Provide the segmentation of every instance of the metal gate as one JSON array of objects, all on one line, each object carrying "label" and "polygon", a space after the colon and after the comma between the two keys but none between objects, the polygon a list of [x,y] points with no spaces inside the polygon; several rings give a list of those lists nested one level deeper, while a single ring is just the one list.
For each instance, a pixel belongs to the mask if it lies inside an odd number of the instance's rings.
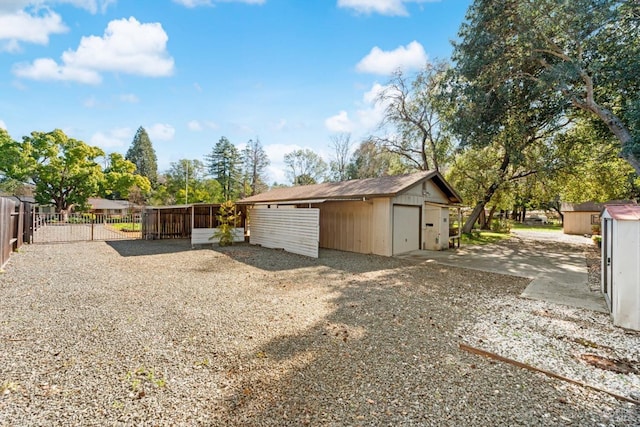
[{"label": "metal gate", "polygon": [[81,213],[64,214],[60,213],[51,214],[35,213],[33,217],[33,232],[32,243],[74,242],[81,241],[104,241],[141,239],[141,223],[140,214],[114,215],[103,214]]}]

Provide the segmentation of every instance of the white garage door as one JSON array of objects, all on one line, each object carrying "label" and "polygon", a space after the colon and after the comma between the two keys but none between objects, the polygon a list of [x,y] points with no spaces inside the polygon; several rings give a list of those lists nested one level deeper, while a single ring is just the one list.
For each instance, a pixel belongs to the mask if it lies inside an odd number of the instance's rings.
[{"label": "white garage door", "polygon": [[293,209],[277,209],[257,208],[250,211],[250,243],[270,248],[280,248],[286,251],[311,257],[318,258],[319,236],[319,209],[315,208]]},{"label": "white garage door", "polygon": [[393,212],[393,255],[420,249],[420,207],[408,206],[402,206],[394,205]]}]

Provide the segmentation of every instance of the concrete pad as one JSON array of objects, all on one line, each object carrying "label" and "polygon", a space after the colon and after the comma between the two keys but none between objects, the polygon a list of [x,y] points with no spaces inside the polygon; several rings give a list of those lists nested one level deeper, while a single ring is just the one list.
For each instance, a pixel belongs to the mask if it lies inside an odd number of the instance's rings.
[{"label": "concrete pad", "polygon": [[414,260],[420,262],[435,262],[440,264],[501,274],[513,275],[533,279],[529,285],[521,295],[521,297],[545,301],[602,312],[608,312],[603,295],[599,292],[589,291],[586,260],[581,246],[564,244],[559,245],[539,240],[527,240],[519,243],[511,241],[507,244],[468,246],[456,250],[442,251],[415,251],[398,256],[401,258]]}]

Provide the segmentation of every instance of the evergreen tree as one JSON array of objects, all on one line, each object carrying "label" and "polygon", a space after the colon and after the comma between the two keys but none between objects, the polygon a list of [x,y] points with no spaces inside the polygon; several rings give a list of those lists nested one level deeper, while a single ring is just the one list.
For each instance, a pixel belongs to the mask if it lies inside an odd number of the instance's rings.
[{"label": "evergreen tree", "polygon": [[239,151],[224,135],[215,145],[210,155],[206,156],[206,160],[209,173],[219,182],[222,188],[222,193],[225,200],[231,200],[237,196],[241,178],[241,165],[242,159]]},{"label": "evergreen tree", "polygon": [[148,178],[153,188],[155,188],[158,182],[157,163],[157,158],[150,139],[145,129],[141,126],[137,131],[132,142],[131,146],[127,152],[125,158],[136,165],[136,173]]},{"label": "evergreen tree", "polygon": [[244,171],[246,185],[249,187],[247,197],[264,191],[268,188],[264,176],[266,167],[271,163],[259,140],[256,138],[256,140],[249,140],[246,147],[243,151]]}]

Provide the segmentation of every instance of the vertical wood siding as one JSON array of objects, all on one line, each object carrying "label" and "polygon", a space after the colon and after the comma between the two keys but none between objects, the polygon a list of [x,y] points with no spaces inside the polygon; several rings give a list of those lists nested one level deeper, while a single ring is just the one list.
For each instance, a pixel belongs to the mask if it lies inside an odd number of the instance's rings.
[{"label": "vertical wood siding", "polygon": [[250,243],[260,245],[264,247],[283,249],[290,252],[311,257],[318,258],[319,231],[319,209],[313,208],[305,208],[303,209],[253,209],[250,214]]},{"label": "vertical wood siding", "polygon": [[373,206],[371,202],[339,202],[333,203],[330,202],[322,204],[320,214],[320,247],[360,253],[372,253],[372,218]]},{"label": "vertical wood siding", "polygon": [[566,234],[578,235],[587,234],[592,234],[591,215],[599,214],[599,212],[564,212],[563,227],[563,232]]}]

